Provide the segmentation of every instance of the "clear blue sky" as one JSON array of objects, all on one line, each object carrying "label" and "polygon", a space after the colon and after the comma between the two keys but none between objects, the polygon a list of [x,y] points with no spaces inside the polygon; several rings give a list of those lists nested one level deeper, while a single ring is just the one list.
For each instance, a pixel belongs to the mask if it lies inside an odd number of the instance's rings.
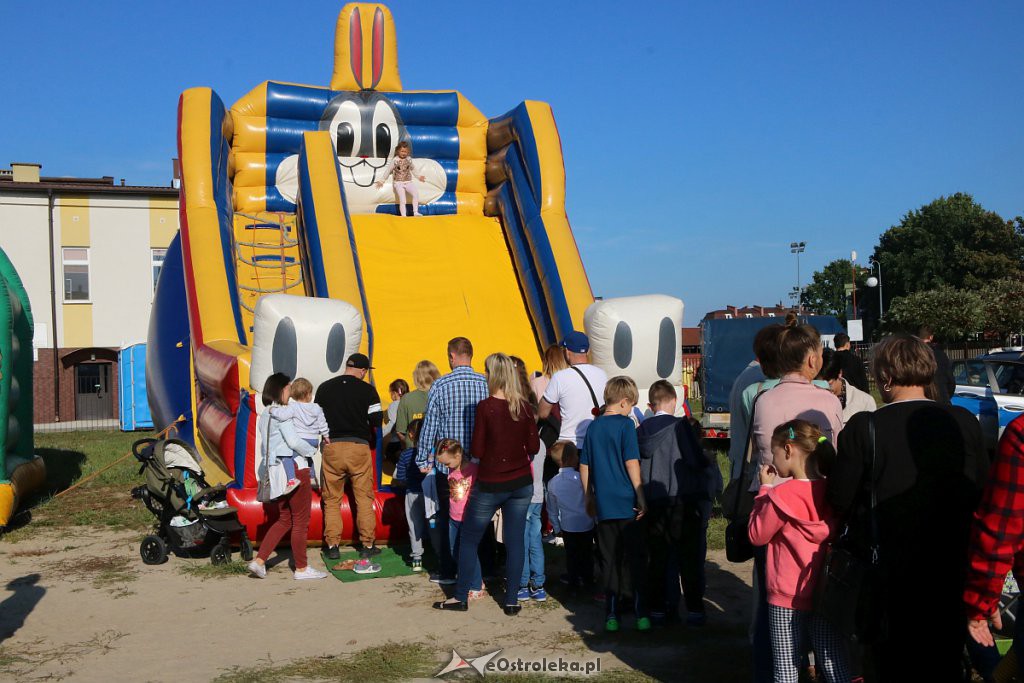
[{"label": "clear blue sky", "polygon": [[[568,180],[568,211],[595,293],[606,297],[653,292],[676,294],[687,303],[685,324],[694,326],[708,309],[785,300],[797,277],[788,243],[806,239],[803,275],[855,249],[865,259],[881,233],[910,210],[942,195],[964,190],[1006,218],[1024,213],[1024,62],[1017,53],[1024,2],[899,2],[635,2],[402,2],[391,3],[398,30],[400,68],[405,88],[460,90],[487,115],[498,115],[526,98],[550,101],[560,128]],[[0,161],[41,161],[44,174],[125,177],[131,184],[168,184],[174,150],[177,95],[188,86],[211,85],[228,104],[265,79],[326,85],[331,73],[334,23],[342,2],[188,2],[55,2],[31,9],[23,3],[0,2],[6,61],[0,81]]]}]

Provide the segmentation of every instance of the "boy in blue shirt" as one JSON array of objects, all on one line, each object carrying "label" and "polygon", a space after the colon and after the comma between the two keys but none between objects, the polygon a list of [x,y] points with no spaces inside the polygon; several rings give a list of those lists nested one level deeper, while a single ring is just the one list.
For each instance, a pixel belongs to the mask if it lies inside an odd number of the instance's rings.
[{"label": "boy in blue shirt", "polygon": [[411,548],[411,567],[414,572],[422,572],[423,540],[426,533],[426,518],[423,482],[425,475],[415,464],[415,457],[419,434],[423,420],[418,417],[408,424],[406,435],[413,447],[403,450],[400,454],[392,481],[393,486],[405,488],[405,512],[408,525]]},{"label": "boy in blue shirt", "polygon": [[640,455],[636,430],[630,415],[639,398],[637,385],[629,377],[619,376],[608,380],[604,392],[604,411],[587,429],[580,461],[580,480],[587,495],[588,509],[595,512],[598,519],[597,537],[603,568],[607,614],[605,631],[619,631],[618,607],[622,596],[633,593],[637,630],[650,630],[651,624],[644,598],[646,555],[646,536],[639,521],[647,511],[641,482]]}]

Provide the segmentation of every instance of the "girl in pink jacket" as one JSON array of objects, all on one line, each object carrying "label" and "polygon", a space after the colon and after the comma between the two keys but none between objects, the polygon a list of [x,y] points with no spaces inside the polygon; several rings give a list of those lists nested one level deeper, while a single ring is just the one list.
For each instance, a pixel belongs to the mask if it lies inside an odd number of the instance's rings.
[{"label": "girl in pink jacket", "polygon": [[825,620],[813,614],[815,588],[822,571],[827,542],[831,534],[832,515],[825,501],[825,481],[823,475],[835,459],[835,451],[818,427],[804,420],[797,419],[782,424],[774,430],[771,440],[772,463],[762,466],[759,473],[760,489],[755,498],[748,529],[751,542],[756,546],[767,545],[766,582],[775,682],[797,683],[803,654],[801,645],[809,634],[814,651],[816,668],[829,683],[847,683],[850,679],[844,642]]}]

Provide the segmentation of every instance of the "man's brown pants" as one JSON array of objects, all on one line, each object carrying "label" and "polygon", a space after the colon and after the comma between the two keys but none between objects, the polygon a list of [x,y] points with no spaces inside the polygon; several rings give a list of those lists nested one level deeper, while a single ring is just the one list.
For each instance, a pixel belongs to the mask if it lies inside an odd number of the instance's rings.
[{"label": "man's brown pants", "polygon": [[369,548],[374,544],[376,521],[374,502],[372,454],[368,445],[346,442],[337,442],[324,445],[322,462],[322,494],[324,505],[325,534],[324,539],[327,546],[340,545],[343,528],[340,507],[343,498],[346,480],[350,480],[353,494],[354,516],[363,548]]}]

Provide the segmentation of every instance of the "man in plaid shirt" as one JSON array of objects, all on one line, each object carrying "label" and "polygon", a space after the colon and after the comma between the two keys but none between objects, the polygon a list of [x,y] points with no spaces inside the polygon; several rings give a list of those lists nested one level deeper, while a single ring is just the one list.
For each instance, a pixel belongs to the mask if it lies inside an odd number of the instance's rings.
[{"label": "man in plaid shirt", "polygon": [[[967,614],[969,633],[974,640],[983,645],[993,646],[994,642],[989,626],[989,618],[998,630],[1002,626],[998,611],[998,604],[1006,575],[1012,568],[1016,576],[1024,577],[1024,481],[1024,415],[1013,420],[1004,430],[981,502],[974,516],[969,553],[969,561],[964,598]],[[1024,626],[1024,618],[1016,622]]]},{"label": "man in plaid shirt", "polygon": [[451,372],[435,381],[429,391],[423,424],[419,435],[416,464],[425,473],[431,466],[435,468],[438,508],[434,526],[430,529],[431,542],[441,561],[440,573],[430,579],[445,586],[455,583],[456,563],[451,554],[449,535],[449,505],[447,477],[449,469],[434,459],[436,446],[441,439],[456,439],[461,443],[468,458],[474,426],[476,405],[489,395],[486,377],[472,369],[473,348],[469,339],[457,337],[449,342],[447,348]]}]

